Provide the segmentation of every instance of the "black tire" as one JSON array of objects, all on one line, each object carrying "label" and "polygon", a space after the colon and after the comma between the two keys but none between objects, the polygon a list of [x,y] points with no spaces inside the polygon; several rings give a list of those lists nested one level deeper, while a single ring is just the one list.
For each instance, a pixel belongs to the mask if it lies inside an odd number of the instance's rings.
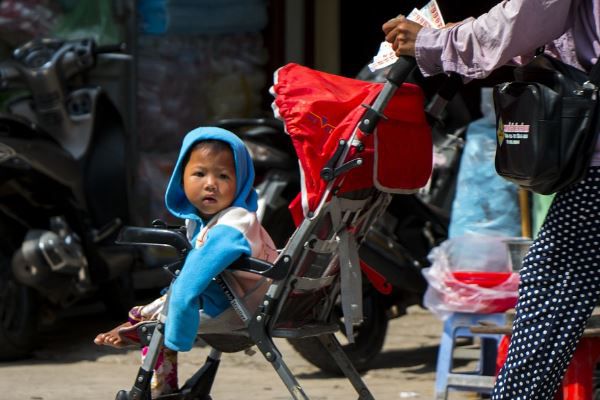
[{"label": "black tire", "polygon": [[100,298],[105,306],[108,316],[116,320],[120,320],[127,317],[129,311],[135,304],[135,294],[132,276],[129,272],[120,276],[105,283],[100,286]]},{"label": "black tire", "polygon": [[11,271],[10,258],[5,254],[0,254],[0,361],[11,361],[29,357],[37,342],[39,323],[39,298],[34,290],[15,281]]},{"label": "black tire", "polygon": [[[363,323],[354,329],[354,344],[342,343],[342,348],[358,372],[368,370],[376,356],[380,353],[384,343],[388,325],[385,306],[383,305],[379,294],[373,290],[367,290],[363,298]],[[317,338],[288,340],[293,348],[306,360],[323,371],[336,375],[342,375],[341,371],[333,359],[323,347]],[[345,335],[343,324],[341,309],[337,306],[334,310],[336,320],[340,323],[340,331]]]}]

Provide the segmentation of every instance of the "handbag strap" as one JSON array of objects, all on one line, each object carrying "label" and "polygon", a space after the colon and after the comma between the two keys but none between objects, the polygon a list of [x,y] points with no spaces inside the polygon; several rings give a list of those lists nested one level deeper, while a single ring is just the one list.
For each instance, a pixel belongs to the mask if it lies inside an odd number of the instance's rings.
[{"label": "handbag strap", "polygon": [[[599,55],[596,62],[593,66],[590,72],[588,81],[596,86],[600,86],[600,55]],[[541,46],[537,48],[536,47],[535,54],[537,56],[543,54],[545,50],[545,46]]]},{"label": "handbag strap", "polygon": [[589,77],[589,82],[597,86],[600,84],[600,56],[598,56],[596,63],[595,63],[590,72]]}]

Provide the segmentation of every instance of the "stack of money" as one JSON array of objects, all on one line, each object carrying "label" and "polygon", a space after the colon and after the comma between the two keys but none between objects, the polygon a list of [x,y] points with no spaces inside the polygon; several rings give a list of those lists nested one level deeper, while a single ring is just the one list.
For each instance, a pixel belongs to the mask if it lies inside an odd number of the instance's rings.
[{"label": "stack of money", "polygon": [[427,27],[434,28],[438,29],[443,27],[445,24],[438,5],[436,0],[430,0],[424,7],[420,9],[414,8],[411,12],[406,18]]},{"label": "stack of money", "polygon": [[[426,27],[437,29],[444,27],[445,25],[441,12],[436,0],[430,0],[425,6],[420,9],[415,8],[405,17],[408,19]],[[380,45],[380,47],[372,62],[368,66],[372,72],[386,67],[394,63],[398,59],[390,43],[383,41]]]}]

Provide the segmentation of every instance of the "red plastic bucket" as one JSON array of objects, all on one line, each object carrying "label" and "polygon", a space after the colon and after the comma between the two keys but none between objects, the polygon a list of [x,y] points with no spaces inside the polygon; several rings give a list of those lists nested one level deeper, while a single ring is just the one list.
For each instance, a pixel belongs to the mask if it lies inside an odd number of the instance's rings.
[{"label": "red plastic bucket", "polygon": [[[506,282],[511,276],[512,272],[489,272],[467,271],[456,271],[452,273],[454,280],[445,283],[452,290],[452,294],[445,294],[451,297],[451,302],[455,304],[464,298],[466,309],[470,309],[474,306],[473,302],[477,297],[477,291],[476,286],[484,288],[493,288]],[[477,308],[475,312],[488,313],[503,312],[515,306],[517,299],[516,287],[513,296],[492,298],[482,298],[476,302]],[[473,285],[471,288],[464,285]]]},{"label": "red plastic bucket", "polygon": [[489,288],[499,285],[506,281],[511,275],[511,272],[489,272],[467,271],[456,271],[452,273],[453,277],[458,281],[468,284],[474,284],[482,287]]}]

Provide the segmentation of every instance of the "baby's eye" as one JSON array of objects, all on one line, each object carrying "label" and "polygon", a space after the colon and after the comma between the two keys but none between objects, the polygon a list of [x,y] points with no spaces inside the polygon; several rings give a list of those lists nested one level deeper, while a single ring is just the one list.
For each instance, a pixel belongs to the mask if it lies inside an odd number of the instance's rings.
[{"label": "baby's eye", "polygon": [[204,172],[200,171],[195,171],[193,175],[199,177],[203,177],[205,176]]},{"label": "baby's eye", "polygon": [[221,173],[220,178],[226,180],[230,179],[230,176],[226,174],[222,174]]}]

